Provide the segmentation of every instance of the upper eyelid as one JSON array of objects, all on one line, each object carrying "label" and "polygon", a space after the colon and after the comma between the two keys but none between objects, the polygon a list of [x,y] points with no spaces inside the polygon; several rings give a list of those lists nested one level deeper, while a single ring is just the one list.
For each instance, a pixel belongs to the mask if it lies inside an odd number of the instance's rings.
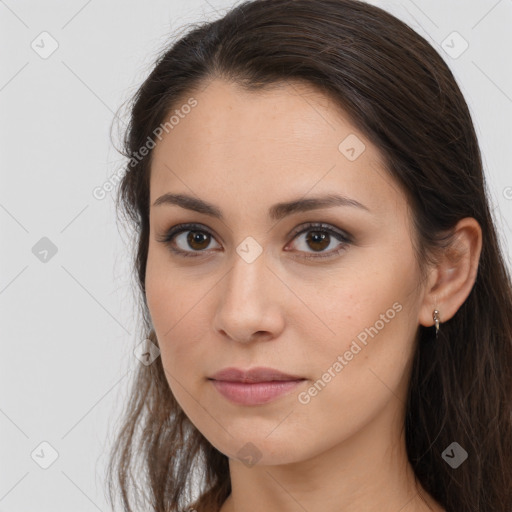
[{"label": "upper eyelid", "polygon": [[320,230],[329,231],[339,235],[347,240],[351,240],[352,236],[347,232],[328,223],[324,222],[316,222],[312,221],[303,223],[298,226],[291,231],[288,236],[295,236],[304,232],[308,230]]}]

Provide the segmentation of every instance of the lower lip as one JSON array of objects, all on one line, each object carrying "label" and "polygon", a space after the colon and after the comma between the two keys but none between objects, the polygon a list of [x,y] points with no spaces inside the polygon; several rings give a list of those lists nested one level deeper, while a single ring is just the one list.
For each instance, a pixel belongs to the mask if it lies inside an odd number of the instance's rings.
[{"label": "lower lip", "polygon": [[279,381],[252,383],[232,382],[224,381],[210,380],[219,393],[232,402],[243,405],[259,405],[268,403],[282,395],[291,391],[304,381],[304,379],[300,380],[288,381]]}]

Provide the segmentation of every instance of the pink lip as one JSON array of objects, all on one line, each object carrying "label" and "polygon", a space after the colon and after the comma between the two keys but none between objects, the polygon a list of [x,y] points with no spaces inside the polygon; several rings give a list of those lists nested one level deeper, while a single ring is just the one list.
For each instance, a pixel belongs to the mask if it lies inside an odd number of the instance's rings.
[{"label": "pink lip", "polygon": [[304,380],[286,381],[278,381],[254,383],[247,383],[210,380],[215,388],[226,398],[237,404],[244,405],[258,405],[265,404],[290,391],[300,384]]},{"label": "pink lip", "polygon": [[293,389],[306,379],[295,375],[286,374],[270,368],[258,367],[247,370],[243,370],[235,368],[227,368],[216,373],[209,379],[217,390],[226,398],[237,404],[246,405],[259,405],[267,403],[288,392]]}]

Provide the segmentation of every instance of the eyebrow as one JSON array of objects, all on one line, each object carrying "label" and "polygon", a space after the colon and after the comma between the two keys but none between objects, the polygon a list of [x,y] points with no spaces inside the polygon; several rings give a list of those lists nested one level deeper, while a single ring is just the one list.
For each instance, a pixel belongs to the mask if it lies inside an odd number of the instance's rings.
[{"label": "eyebrow", "polygon": [[[370,212],[366,206],[355,200],[341,195],[333,194],[309,198],[302,198],[286,202],[277,203],[269,208],[269,217],[276,221],[295,213],[304,212],[312,210],[340,206],[345,206],[358,208]],[[158,198],[152,205],[154,207],[162,205],[176,205],[183,208],[224,220],[222,212],[217,206],[198,198],[184,194],[178,194],[166,193]]]}]

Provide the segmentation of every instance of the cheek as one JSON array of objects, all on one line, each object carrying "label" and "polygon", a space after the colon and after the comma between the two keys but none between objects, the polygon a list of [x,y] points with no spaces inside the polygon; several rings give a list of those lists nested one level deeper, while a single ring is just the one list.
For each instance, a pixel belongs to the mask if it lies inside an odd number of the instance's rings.
[{"label": "cheek", "polygon": [[193,349],[198,345],[194,342],[198,329],[203,323],[199,319],[200,304],[195,297],[188,295],[184,292],[180,292],[178,297],[176,292],[177,284],[160,283],[146,287],[146,295],[152,321],[158,338],[163,359],[173,367],[178,367],[175,362],[180,361],[185,364],[193,353]]},{"label": "cheek", "polygon": [[201,352],[201,345],[200,340],[205,338],[198,334],[199,327],[204,325],[198,318],[198,311],[200,307],[197,298],[186,294],[184,289],[177,295],[176,290],[180,290],[180,284],[175,281],[171,284],[170,280],[157,279],[151,280],[151,272],[148,272],[146,291],[147,301],[160,349],[160,355],[166,380],[173,395],[182,409],[189,415],[197,416],[199,411],[194,412],[195,393],[197,384],[196,380],[199,374],[199,363],[204,357]]},{"label": "cheek", "polygon": [[161,248],[150,242],[145,278],[146,299],[151,317],[156,330],[167,333],[181,320],[192,307],[191,302],[193,298],[190,291],[193,287],[187,285],[180,271],[172,266],[167,250]]},{"label": "cheek", "polygon": [[299,322],[300,330],[305,333],[304,339],[322,341],[334,347],[341,348],[359,335],[359,339],[364,343],[365,338],[371,337],[368,331],[375,333],[373,327],[377,323],[377,331],[390,333],[395,330],[407,314],[403,312],[412,300],[411,283],[415,282],[414,268],[410,268],[405,261],[400,269],[395,261],[382,258],[374,262],[366,260],[358,266],[351,266],[350,272],[344,270],[338,273],[334,272],[315,281],[295,279],[293,286],[295,297],[291,297],[294,306],[285,311],[295,322]]},{"label": "cheek", "polygon": [[173,371],[172,365],[177,358],[173,355],[179,356],[179,351],[192,344],[185,344],[184,327],[190,320],[190,315],[194,315],[192,298],[188,292],[189,288],[179,279],[179,272],[171,270],[157,250],[152,253],[150,249],[146,270],[145,286],[147,303],[152,322],[160,345],[161,355],[166,368]]},{"label": "cheek", "polygon": [[399,382],[401,375],[412,355],[414,334],[417,327],[418,301],[417,284],[419,279],[413,259],[406,254],[398,263],[395,258],[387,258],[382,255],[369,266],[367,260],[364,268],[356,269],[334,282],[343,283],[335,287],[331,285],[327,293],[316,293],[313,297],[310,290],[308,298],[312,308],[322,320],[323,328],[318,330],[320,322],[308,323],[303,320],[300,328],[309,343],[309,353],[319,378],[325,373],[325,380],[329,380],[328,372],[335,373],[337,384],[329,385],[332,389],[337,386],[362,389],[381,375],[384,382],[389,382],[391,388]]},{"label": "cheek", "polygon": [[162,361],[170,388],[180,405],[187,400],[187,391],[193,393],[204,371],[201,365],[205,358],[205,347],[211,334],[208,330],[212,322],[208,305],[216,281],[209,279],[205,276],[199,280],[182,269],[174,268],[164,254],[158,254],[149,254],[146,272],[146,296],[148,307],[159,344]]},{"label": "cheek", "polygon": [[[414,347],[412,342],[415,326],[412,321],[415,305],[411,301],[409,276],[403,274],[399,281],[386,277],[376,280],[376,275],[367,281],[357,280],[359,284],[352,292],[341,291],[331,294],[329,305],[324,308],[330,327],[337,333],[319,344],[311,343],[314,338],[314,329],[309,328],[305,335],[311,344],[307,351],[312,371],[312,381],[296,399],[297,406],[294,412],[294,422],[296,433],[307,444],[308,432],[315,431],[326,449],[331,445],[356,433],[388,406],[399,403],[407,389],[408,371]],[[286,446],[288,442],[286,428],[277,437],[282,434],[278,441]]]}]

